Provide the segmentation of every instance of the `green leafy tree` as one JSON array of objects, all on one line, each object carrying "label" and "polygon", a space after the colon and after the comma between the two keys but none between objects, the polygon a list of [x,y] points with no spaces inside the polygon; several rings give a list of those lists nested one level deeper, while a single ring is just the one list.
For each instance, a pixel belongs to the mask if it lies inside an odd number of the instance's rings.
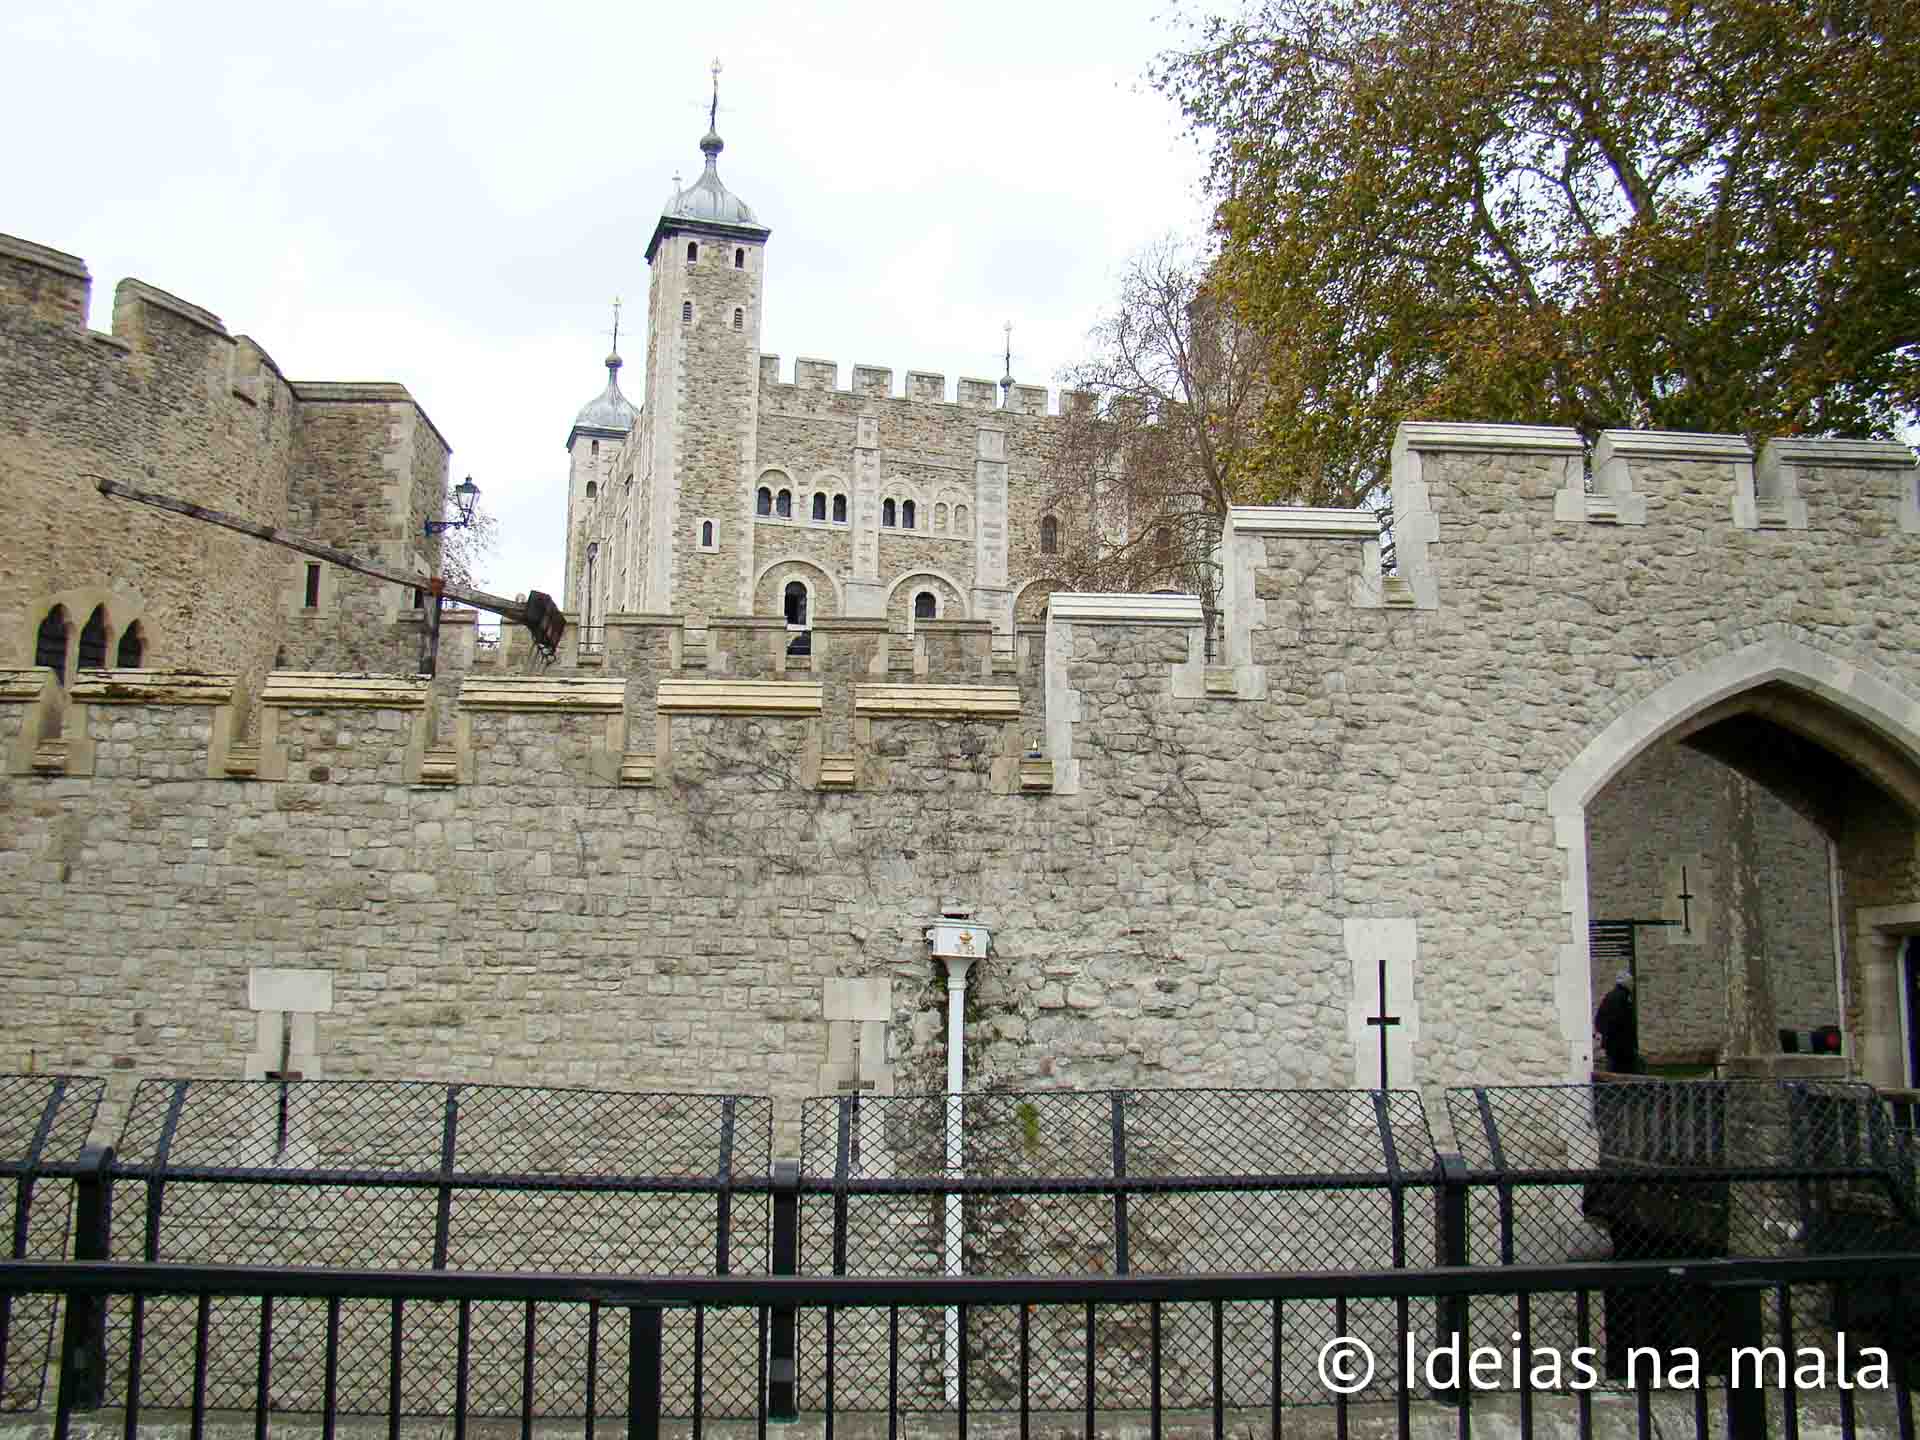
[{"label": "green leafy tree", "polygon": [[1892,433],[1920,408],[1920,23],[1912,1],[1637,0],[1261,0],[1240,19],[1201,21],[1194,46],[1163,58],[1154,78],[1210,140],[1221,256],[1215,282],[1273,347],[1258,458],[1279,483],[1325,493],[1361,493],[1380,478],[1395,425],[1408,418],[1567,423],[1590,435],[1608,427],[1867,436]]}]

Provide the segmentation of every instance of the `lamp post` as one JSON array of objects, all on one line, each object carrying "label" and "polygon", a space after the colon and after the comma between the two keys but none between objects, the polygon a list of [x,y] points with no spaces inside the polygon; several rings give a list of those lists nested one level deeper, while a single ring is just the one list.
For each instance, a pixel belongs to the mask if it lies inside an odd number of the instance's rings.
[{"label": "lamp post", "polygon": [[469,475],[453,491],[459,518],[454,520],[427,520],[423,521],[425,537],[430,538],[450,530],[470,527],[474,520],[476,505],[480,490]]},{"label": "lamp post", "polygon": [[[473,524],[480,489],[468,475],[453,491],[458,518],[449,520],[423,520],[424,535],[430,539],[451,530],[468,528]],[[423,670],[430,678],[436,674],[443,586],[438,562],[427,588],[431,605],[428,621],[428,632]]]}]

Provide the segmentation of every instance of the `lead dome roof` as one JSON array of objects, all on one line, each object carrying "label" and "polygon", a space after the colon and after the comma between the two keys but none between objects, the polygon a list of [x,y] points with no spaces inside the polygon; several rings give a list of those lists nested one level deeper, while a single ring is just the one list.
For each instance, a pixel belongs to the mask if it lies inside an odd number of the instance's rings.
[{"label": "lead dome roof", "polygon": [[618,384],[618,372],[623,363],[617,351],[608,355],[605,362],[608,374],[606,388],[578,412],[569,437],[569,446],[575,433],[584,430],[627,434],[631,429],[640,412],[623,394]]},{"label": "lead dome roof", "polygon": [[650,262],[661,239],[667,232],[688,230],[762,240],[771,232],[758,221],[750,205],[728,189],[717,174],[717,158],[725,146],[716,130],[710,129],[699,143],[705,159],[702,173],[688,187],[675,189],[664,206],[645,254]]}]

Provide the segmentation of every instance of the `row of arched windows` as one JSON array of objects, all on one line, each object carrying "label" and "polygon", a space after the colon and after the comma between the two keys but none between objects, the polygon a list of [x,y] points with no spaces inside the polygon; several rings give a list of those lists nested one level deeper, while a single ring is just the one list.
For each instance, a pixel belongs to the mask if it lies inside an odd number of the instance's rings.
[{"label": "row of arched windows", "polygon": [[[784,587],[782,598],[785,622],[789,627],[803,628],[809,625],[810,596],[805,581],[789,580]],[[913,617],[917,620],[932,620],[937,618],[938,606],[937,596],[931,590],[921,590],[915,594],[913,602]]]},{"label": "row of arched windows", "polygon": [[[64,606],[55,605],[41,621],[36,636],[34,664],[53,670],[59,683],[67,683],[69,646],[72,635],[71,624]],[[110,634],[105,606],[96,606],[81,629],[74,653],[74,666],[76,670],[107,669]],[[147,653],[142,625],[136,620],[121,633],[114,649],[114,669],[140,669]]]},{"label": "row of arched windows", "polygon": [[[784,487],[776,491],[763,485],[756,493],[756,515],[770,518],[793,519],[794,492]],[[811,519],[817,522],[843,524],[848,520],[847,496],[843,494],[828,495],[826,491],[815,491],[811,501]]]},{"label": "row of arched windows", "polygon": [[[887,498],[882,500],[881,513],[882,528],[895,528],[911,530],[925,528],[921,523],[926,517],[914,500]],[[970,531],[970,515],[967,505],[941,502],[933,506],[931,532],[937,534],[967,535]]]}]

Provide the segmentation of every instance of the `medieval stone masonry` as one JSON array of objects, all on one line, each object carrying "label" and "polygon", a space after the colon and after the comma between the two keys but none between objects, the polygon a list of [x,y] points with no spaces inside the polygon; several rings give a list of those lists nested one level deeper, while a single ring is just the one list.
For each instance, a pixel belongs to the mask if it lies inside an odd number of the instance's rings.
[{"label": "medieval stone masonry", "polygon": [[1048,588],[1040,549],[1047,462],[1057,422],[1044,387],[961,377],[950,398],[945,375],[917,371],[853,364],[842,389],[838,363],[802,357],[784,372],[779,356],[760,352],[760,322],[771,233],[718,178],[719,136],[707,135],[703,175],[669,199],[646,253],[651,269],[643,404],[630,403],[620,387],[621,356],[607,356],[608,384],[578,415],[570,431],[565,601],[589,626],[619,613],[677,613],[702,626],[708,617],[749,614],[789,621],[797,632],[814,618],[887,618],[904,630],[925,619],[988,621],[1005,649],[1016,619],[1036,619]]},{"label": "medieval stone masonry", "polygon": [[[945,1072],[944,978],[925,933],[944,914],[992,935],[966,994],[967,1086],[1411,1087],[1584,1079],[1592,1069],[1591,1013],[1613,970],[1591,960],[1589,921],[1636,920],[1645,1050],[1655,1062],[1911,1080],[1901,998],[1903,937],[1919,929],[1920,499],[1912,452],[1879,442],[1641,434],[1409,423],[1392,468],[1398,567],[1386,574],[1371,513],[1236,508],[1221,535],[1225,637],[1212,655],[1193,596],[1029,594],[1050,421],[1044,391],[916,372],[779,360],[758,350],[769,231],[719,182],[712,134],[703,178],[671,199],[653,234],[642,403],[624,398],[619,357],[569,435],[567,637],[549,664],[516,632],[483,647],[469,612],[448,616],[435,678],[417,675],[422,615],[410,593],[97,494],[99,476],[146,484],[427,571],[448,446],[401,386],[295,382],[208,312],[135,280],[119,286],[111,335],[86,329],[86,266],[34,243],[0,239],[0,978],[0,1067],[108,1074],[121,1101],[141,1076],[266,1074],[750,1092],[773,1097],[776,1151],[791,1151],[802,1098],[841,1087],[940,1089]],[[1779,1030],[1841,1027],[1842,1057],[1783,1057]]]}]

